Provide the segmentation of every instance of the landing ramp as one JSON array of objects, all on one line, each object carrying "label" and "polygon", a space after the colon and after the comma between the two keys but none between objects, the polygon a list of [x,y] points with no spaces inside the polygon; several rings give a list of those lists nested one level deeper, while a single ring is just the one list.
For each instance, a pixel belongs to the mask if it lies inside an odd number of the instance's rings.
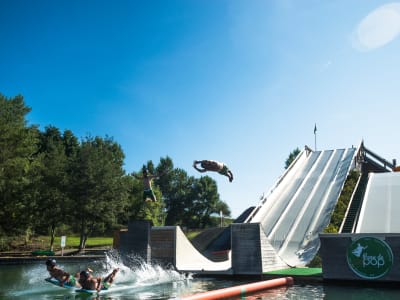
[{"label": "landing ramp", "polygon": [[220,262],[214,262],[208,259],[199,252],[195,248],[187,238],[180,228],[181,227],[176,227],[176,268],[181,271],[194,272],[202,271],[210,273],[211,272],[219,271],[219,275],[223,270],[227,273],[231,273],[231,260],[230,255],[228,260]]},{"label": "landing ramp", "polygon": [[400,210],[400,172],[391,172],[389,173],[370,173],[368,182],[356,229],[356,233],[400,233],[400,220],[398,213]]}]

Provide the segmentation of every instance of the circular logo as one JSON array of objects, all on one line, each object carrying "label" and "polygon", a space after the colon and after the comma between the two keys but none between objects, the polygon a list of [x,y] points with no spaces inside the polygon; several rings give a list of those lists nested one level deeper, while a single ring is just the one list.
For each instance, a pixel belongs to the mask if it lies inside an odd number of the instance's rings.
[{"label": "circular logo", "polygon": [[389,245],[385,242],[379,239],[372,237],[362,237],[352,242],[347,250],[347,261],[349,266],[355,274],[356,273],[359,277],[366,279],[376,279],[382,277],[390,271],[393,263],[393,254]]}]

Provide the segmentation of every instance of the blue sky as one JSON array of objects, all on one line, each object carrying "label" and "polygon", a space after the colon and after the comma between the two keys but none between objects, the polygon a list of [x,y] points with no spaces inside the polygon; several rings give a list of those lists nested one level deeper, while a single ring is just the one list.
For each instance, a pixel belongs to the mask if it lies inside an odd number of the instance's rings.
[{"label": "blue sky", "polygon": [[307,145],[314,149],[314,125],[317,124],[317,149],[324,150],[357,146],[363,138],[366,146],[386,159],[400,158],[400,142],[398,133],[400,83],[400,3],[368,0],[309,1],[293,0],[247,0],[115,1],[83,0],[53,1],[0,0],[0,92],[9,98],[21,93],[33,111],[28,115],[29,123],[42,126],[53,125],[62,130],[71,129],[78,138],[89,136],[110,136],[121,145],[126,156],[125,167],[127,172],[137,171],[148,160],[158,163],[160,157],[171,157],[176,167],[186,170],[188,174],[198,177],[202,175],[192,168],[192,160],[211,159],[225,162],[234,174],[234,182],[215,173],[206,173],[217,181],[221,199],[227,202],[235,218],[247,207],[257,204],[260,196],[271,188],[283,173],[285,160],[293,149]]}]

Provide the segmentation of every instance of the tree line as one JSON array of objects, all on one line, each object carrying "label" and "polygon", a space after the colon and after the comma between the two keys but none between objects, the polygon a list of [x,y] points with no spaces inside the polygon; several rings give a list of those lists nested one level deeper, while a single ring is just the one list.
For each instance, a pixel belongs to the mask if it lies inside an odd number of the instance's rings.
[{"label": "tree line", "polygon": [[80,234],[80,250],[84,249],[88,236],[95,234],[103,234],[125,226],[130,219],[143,219],[150,220],[156,225],[179,225],[191,228],[204,228],[217,225],[211,215],[222,213],[229,217],[231,213],[227,204],[219,198],[217,183],[208,176],[197,178],[188,175],[186,170],[175,168],[171,157],[161,157],[158,163],[147,161],[145,165],[151,174],[161,174],[154,182],[154,189],[158,202],[147,202],[142,199],[143,186],[141,181],[125,171],[123,167],[125,156],[122,147],[110,137],[88,136],[79,140],[71,130],[60,131],[57,127],[50,125],[41,130],[38,125],[28,124],[26,117],[31,110],[25,103],[21,95],[10,98],[0,94],[0,239],[23,234],[28,239],[33,235],[51,235],[51,249],[57,231],[72,232]]}]

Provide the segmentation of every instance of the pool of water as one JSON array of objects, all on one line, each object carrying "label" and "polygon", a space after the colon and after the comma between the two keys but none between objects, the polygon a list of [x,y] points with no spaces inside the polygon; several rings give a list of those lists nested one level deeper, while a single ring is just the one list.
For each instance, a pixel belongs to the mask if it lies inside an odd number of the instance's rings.
[{"label": "pool of water", "polygon": [[[187,274],[181,274],[171,269],[167,269],[156,265],[149,265],[145,263],[135,264],[137,267],[129,267],[109,257],[104,261],[89,264],[85,263],[60,264],[67,272],[74,273],[89,267],[93,269],[96,276],[104,276],[114,268],[119,267],[121,271],[117,275],[115,284],[106,292],[98,295],[89,295],[80,293],[76,291],[55,286],[45,281],[48,276],[43,259],[43,264],[10,265],[0,265],[0,299],[81,299],[105,299],[109,300],[124,299],[179,299],[184,296],[217,289],[249,283],[255,279],[244,280],[246,279],[237,280],[213,278],[197,278]],[[294,286],[275,288],[245,297],[245,299],[335,299],[343,300],[352,299],[400,299],[400,289],[389,287],[350,286],[332,285],[296,284],[296,280]],[[236,299],[244,299],[239,297]]]}]

